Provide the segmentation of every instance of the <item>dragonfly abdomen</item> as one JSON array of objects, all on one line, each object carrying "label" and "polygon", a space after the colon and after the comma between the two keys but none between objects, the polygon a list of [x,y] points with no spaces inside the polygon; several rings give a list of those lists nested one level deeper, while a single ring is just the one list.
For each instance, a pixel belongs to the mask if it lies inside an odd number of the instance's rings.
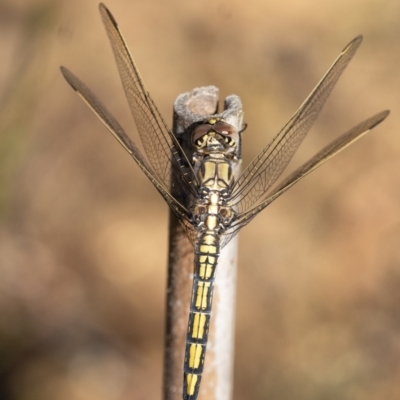
[{"label": "dragonfly abdomen", "polygon": [[184,373],[183,400],[195,400],[197,397],[204,365],[210,321],[215,275],[219,253],[219,236],[209,231],[200,235],[195,251],[195,270],[193,282],[185,353],[184,368]]}]

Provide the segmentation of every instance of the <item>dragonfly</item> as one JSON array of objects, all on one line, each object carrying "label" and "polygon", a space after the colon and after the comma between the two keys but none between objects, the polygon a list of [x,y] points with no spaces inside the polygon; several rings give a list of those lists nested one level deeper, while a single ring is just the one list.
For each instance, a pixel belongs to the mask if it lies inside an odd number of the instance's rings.
[{"label": "dragonfly", "polygon": [[194,272],[184,361],[182,395],[183,400],[197,400],[204,365],[211,314],[213,290],[220,251],[235,235],[259,213],[301,179],[382,122],[389,114],[388,110],[380,112],[358,124],[334,140],[277,185],[272,187],[286,167],[313,124],[336,83],[361,43],[363,36],[358,36],[346,46],[314,89],[290,119],[238,177],[233,173],[239,158],[241,133],[245,126],[237,128],[218,115],[211,115],[190,126],[185,133],[194,149],[190,154],[182,148],[181,143],[169,128],[146,88],[113,16],[104,4],[99,4],[100,12],[114,55],[124,90],[147,158],[141,152],[114,117],[91,90],[68,69],[61,66],[61,71],[67,81],[89,106],[130,155],[161,195],[182,224],[194,249]]}]

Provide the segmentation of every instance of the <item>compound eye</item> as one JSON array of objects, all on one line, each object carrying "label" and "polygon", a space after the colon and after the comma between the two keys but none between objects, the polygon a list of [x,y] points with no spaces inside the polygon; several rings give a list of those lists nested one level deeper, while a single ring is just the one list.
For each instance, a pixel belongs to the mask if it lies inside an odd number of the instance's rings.
[{"label": "compound eye", "polygon": [[238,133],[236,129],[231,125],[225,122],[221,121],[220,121],[215,124],[212,127],[213,130],[222,135],[235,135]]},{"label": "compound eye", "polygon": [[198,139],[205,135],[206,134],[212,129],[211,125],[207,124],[202,124],[195,128],[192,134],[192,143],[197,143]]}]

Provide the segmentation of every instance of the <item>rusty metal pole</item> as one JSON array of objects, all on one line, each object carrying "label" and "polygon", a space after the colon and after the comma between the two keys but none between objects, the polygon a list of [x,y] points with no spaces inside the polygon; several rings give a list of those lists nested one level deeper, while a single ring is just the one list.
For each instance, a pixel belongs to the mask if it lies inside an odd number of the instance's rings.
[{"label": "rusty metal pole", "polygon": [[[165,344],[163,400],[182,400],[183,371],[183,364],[194,264],[194,250],[177,218],[170,212],[169,264],[168,269],[166,309],[166,331]],[[212,316],[204,370],[198,400],[230,400],[232,395],[234,340],[234,322],[237,258],[237,235],[227,246],[222,249],[219,259],[215,286]],[[212,86],[195,89],[178,97],[174,105],[174,121],[173,132],[178,137],[184,135],[187,128],[193,123],[211,116],[222,116],[238,129],[242,130],[243,118],[241,100],[235,95],[228,96],[225,101],[225,109],[221,114],[217,114],[218,98],[218,89]],[[234,171],[238,177],[240,161]]]}]

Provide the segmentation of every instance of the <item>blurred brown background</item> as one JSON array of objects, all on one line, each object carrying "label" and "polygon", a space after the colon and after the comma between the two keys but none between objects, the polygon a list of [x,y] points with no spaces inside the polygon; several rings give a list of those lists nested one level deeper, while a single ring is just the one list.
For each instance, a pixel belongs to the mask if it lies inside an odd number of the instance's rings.
[{"label": "blurred brown background", "polygon": [[[400,2],[391,0],[319,1],[213,0],[194,1],[172,0],[110,0],[106,4],[116,18],[152,95],[169,122],[174,97],[197,86],[213,84],[220,88],[222,98],[231,93],[241,95],[249,128],[245,133],[244,164],[252,159],[295,111],[346,44],[360,32],[365,36],[364,43],[335,89],[319,119],[289,168],[296,166],[347,129],[376,112],[388,108],[393,112],[381,126],[297,185],[253,221],[240,235],[234,399],[265,400],[396,400],[400,399],[400,140],[399,136],[400,72]],[[161,386],[168,215],[167,206],[127,154],[63,80],[58,68],[66,64],[98,94],[126,128],[137,139],[95,0],[0,0],[0,400],[97,400],[160,399]]]}]

